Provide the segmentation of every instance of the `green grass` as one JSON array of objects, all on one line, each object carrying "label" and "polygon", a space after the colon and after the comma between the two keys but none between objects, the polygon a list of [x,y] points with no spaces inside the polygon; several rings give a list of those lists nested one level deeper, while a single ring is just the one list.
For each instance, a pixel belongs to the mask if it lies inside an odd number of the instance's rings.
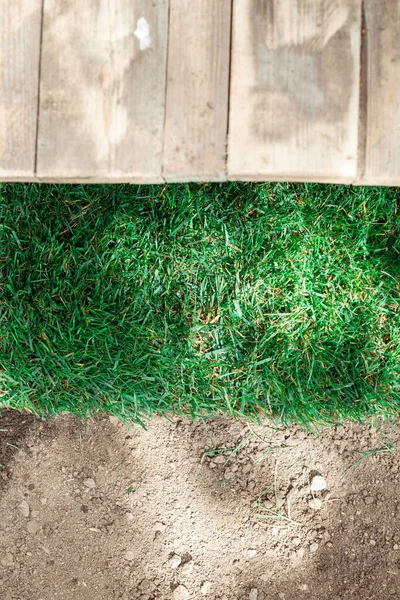
[{"label": "green grass", "polygon": [[399,191],[387,188],[349,188],[341,185],[233,184],[218,185],[124,186],[71,186],[0,184],[0,405],[51,416],[64,411],[84,416],[103,411],[139,422],[154,413],[185,413],[193,416],[219,414],[253,417],[271,416],[304,424],[336,422],[346,418],[359,419],[369,415],[395,415],[400,409]]}]

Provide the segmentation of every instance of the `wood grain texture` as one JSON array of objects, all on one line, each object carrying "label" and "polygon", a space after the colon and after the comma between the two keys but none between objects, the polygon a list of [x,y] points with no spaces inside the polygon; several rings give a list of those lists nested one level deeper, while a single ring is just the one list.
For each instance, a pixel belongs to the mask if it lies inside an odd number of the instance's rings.
[{"label": "wood grain texture", "polygon": [[63,2],[56,0],[45,0],[42,57],[41,95],[39,125],[38,176],[64,179],[101,179],[151,181],[161,180],[163,136],[165,112],[165,88],[168,24],[168,0],[112,0],[70,0]]},{"label": "wood grain texture", "polygon": [[41,0],[0,0],[0,175],[1,179],[16,177],[32,177],[34,173],[37,119],[37,107],[41,20]]},{"label": "wood grain texture", "polygon": [[234,0],[230,129],[229,142],[228,174],[231,179],[282,179],[332,181],[353,181],[357,172],[359,82],[361,13],[361,0]]},{"label": "wood grain texture", "polygon": [[166,123],[164,161],[164,175],[167,180],[222,180],[226,178],[226,157],[229,79],[231,13],[231,0],[170,0],[170,20]]},{"label": "wood grain texture", "polygon": [[368,73],[367,81],[366,157],[364,178],[365,182],[387,185],[391,184],[400,185],[400,0],[365,0],[365,5]]}]

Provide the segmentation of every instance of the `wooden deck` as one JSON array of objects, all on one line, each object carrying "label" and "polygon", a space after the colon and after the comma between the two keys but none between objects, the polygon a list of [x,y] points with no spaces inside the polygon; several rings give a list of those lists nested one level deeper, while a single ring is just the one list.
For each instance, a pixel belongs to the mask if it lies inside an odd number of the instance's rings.
[{"label": "wooden deck", "polygon": [[400,185],[400,0],[0,0],[0,180],[87,182],[128,182],[270,180],[313,181]]}]

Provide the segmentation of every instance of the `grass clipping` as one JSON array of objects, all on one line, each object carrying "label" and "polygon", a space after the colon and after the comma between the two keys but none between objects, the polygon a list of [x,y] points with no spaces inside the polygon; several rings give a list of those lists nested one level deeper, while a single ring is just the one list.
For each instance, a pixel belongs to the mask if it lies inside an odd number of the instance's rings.
[{"label": "grass clipping", "polygon": [[400,324],[399,309],[399,191],[386,188],[357,188],[316,185],[255,184],[143,186],[68,186],[7,184],[0,186],[0,405],[31,410],[40,415],[65,411],[83,416],[102,411],[139,422],[155,412],[197,415],[229,414],[250,417],[272,416],[305,424],[333,422],[375,414],[395,414],[399,409]]}]

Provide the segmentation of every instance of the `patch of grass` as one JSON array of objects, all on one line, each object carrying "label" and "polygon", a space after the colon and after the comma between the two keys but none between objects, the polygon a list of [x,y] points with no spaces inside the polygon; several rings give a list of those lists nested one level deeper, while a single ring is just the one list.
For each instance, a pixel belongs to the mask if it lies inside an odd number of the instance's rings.
[{"label": "patch of grass", "polygon": [[397,448],[395,444],[392,439],[387,436],[388,435],[383,434],[383,442],[381,447],[373,448],[365,452],[357,451],[355,452],[360,455],[360,458],[357,460],[345,470],[345,476],[351,470],[357,467],[367,458],[381,454],[390,454],[394,457],[397,453]]},{"label": "patch of grass", "polygon": [[140,423],[156,412],[197,416],[220,414],[261,418],[266,415],[303,424],[336,422],[346,418],[357,419],[370,415],[393,415],[399,411],[400,356],[399,277],[399,191],[387,188],[351,188],[342,185],[226,184],[151,186],[72,186],[5,184],[0,186],[0,397],[2,406],[30,410],[40,415],[53,415],[65,411],[86,417],[100,410]]}]

